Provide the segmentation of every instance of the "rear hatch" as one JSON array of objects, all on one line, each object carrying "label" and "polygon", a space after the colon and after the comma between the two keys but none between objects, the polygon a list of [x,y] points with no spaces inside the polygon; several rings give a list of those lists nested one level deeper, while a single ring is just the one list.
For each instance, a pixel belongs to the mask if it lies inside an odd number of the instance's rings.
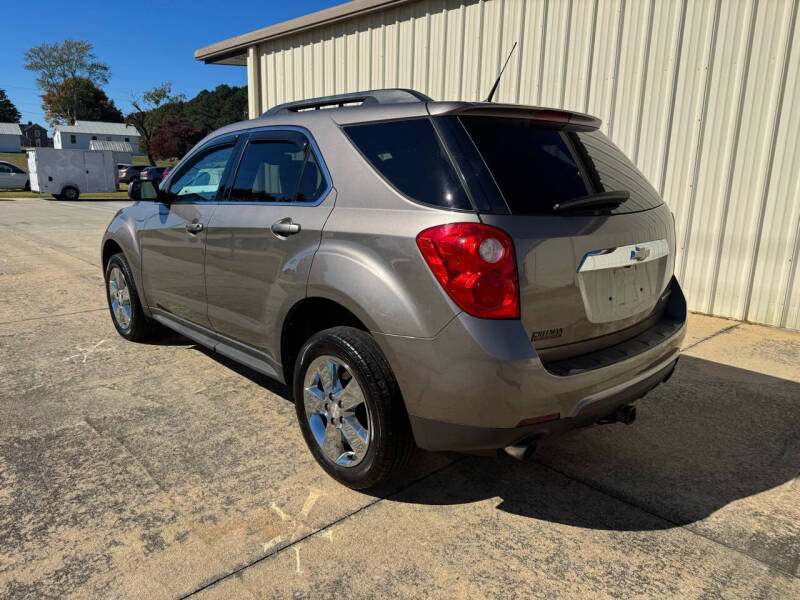
[{"label": "rear hatch", "polygon": [[[641,173],[606,136],[596,129],[599,122],[589,117],[558,111],[505,111],[480,108],[437,119],[480,211],[482,221],[506,231],[514,241],[519,281],[522,323],[543,360],[557,360],[583,354],[630,339],[658,321],[666,301],[674,264],[674,226],[671,213]],[[482,165],[469,155],[464,130],[481,157]]]}]

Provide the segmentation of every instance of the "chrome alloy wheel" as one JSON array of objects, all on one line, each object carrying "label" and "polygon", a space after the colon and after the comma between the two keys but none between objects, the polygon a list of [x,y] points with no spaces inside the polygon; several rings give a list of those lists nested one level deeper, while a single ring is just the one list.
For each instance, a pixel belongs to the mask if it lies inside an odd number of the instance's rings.
[{"label": "chrome alloy wheel", "polygon": [[126,330],[130,327],[132,311],[131,306],[130,294],[126,279],[122,271],[118,266],[114,266],[109,273],[108,284],[108,288],[109,300],[111,304],[111,310],[118,325],[122,330]]},{"label": "chrome alloy wheel", "polygon": [[327,458],[340,466],[351,467],[358,465],[364,458],[369,447],[371,436],[370,420],[363,391],[348,367],[339,359],[329,355],[324,355],[315,359],[309,366],[305,374],[303,397],[305,413],[313,436]]}]

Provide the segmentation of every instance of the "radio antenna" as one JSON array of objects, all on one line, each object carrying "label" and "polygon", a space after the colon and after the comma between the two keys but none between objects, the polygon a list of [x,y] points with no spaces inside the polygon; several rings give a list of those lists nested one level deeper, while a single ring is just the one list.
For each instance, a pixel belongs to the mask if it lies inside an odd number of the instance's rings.
[{"label": "radio antenna", "polygon": [[492,99],[499,85],[500,80],[507,65],[516,47],[518,42],[515,42],[495,82],[485,102],[492,102]]}]

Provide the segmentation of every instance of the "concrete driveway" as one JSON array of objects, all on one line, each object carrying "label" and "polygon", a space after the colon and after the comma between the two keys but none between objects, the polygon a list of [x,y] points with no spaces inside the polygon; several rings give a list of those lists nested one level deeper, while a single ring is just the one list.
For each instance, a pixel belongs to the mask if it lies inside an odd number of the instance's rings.
[{"label": "concrete driveway", "polygon": [[31,199],[0,202],[0,597],[228,598],[345,597],[481,598],[578,597],[800,597],[800,334],[692,315],[685,353],[672,380],[638,404],[638,423],[581,429],[540,449],[534,462],[523,464],[508,458],[419,453],[403,479],[377,494],[354,493],[333,482],[314,463],[304,445],[285,389],[175,335],[147,345],[124,342],[114,331],[105,304],[98,245],[103,229],[122,202],[83,201],[72,203]]}]

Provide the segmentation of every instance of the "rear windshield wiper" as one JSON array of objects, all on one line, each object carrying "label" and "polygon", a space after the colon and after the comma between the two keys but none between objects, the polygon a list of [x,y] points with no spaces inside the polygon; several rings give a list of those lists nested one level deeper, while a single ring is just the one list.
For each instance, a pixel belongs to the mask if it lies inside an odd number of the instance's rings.
[{"label": "rear windshield wiper", "polygon": [[618,191],[610,191],[592,194],[575,198],[558,203],[553,206],[554,212],[562,212],[572,210],[588,208],[616,207],[629,199],[631,194],[627,191],[622,190]]}]

